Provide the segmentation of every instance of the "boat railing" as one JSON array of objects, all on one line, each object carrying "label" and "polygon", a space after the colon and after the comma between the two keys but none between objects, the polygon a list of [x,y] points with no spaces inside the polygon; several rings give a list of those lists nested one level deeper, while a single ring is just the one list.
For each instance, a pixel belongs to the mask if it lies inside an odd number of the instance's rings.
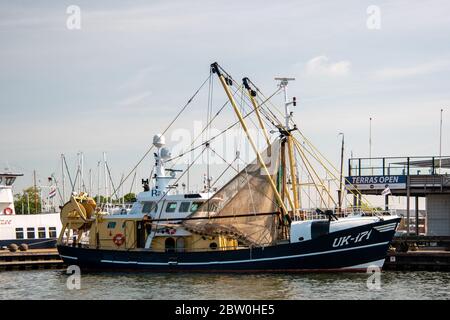
[{"label": "boat railing", "polygon": [[[382,210],[378,208],[354,207],[350,208],[346,208],[341,210],[333,210],[334,215],[338,218],[344,218],[354,216],[383,216],[396,215],[396,210],[392,209]],[[329,219],[328,215],[318,213],[316,209],[302,209],[298,214],[294,216],[294,221],[309,220],[322,220]]]},{"label": "boat railing", "polygon": [[[148,249],[144,248],[137,248],[115,247],[116,250],[126,251],[131,250],[135,251],[135,250],[139,251],[140,250],[148,252],[163,253],[172,253],[195,252],[208,252],[234,250],[243,249],[247,249],[250,247],[242,246],[227,246],[214,249],[209,247],[197,248],[193,249],[185,248],[164,248],[158,249],[152,248]],[[83,241],[77,242],[73,240],[75,239],[64,237],[62,244],[68,246],[72,246],[80,248],[93,249],[98,249],[98,247],[90,245],[88,241]]]},{"label": "boat railing", "polygon": [[115,204],[107,203],[103,203],[98,206],[102,212],[106,212],[110,214],[127,214],[131,210],[133,203],[119,203]]}]

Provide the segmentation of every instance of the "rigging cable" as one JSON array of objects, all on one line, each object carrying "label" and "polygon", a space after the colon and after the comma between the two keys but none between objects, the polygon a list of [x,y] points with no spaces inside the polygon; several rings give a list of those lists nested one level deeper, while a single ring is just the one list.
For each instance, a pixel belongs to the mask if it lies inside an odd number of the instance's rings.
[{"label": "rigging cable", "polygon": [[[206,149],[205,147],[200,154],[195,158],[193,162],[189,164],[188,169],[181,173],[181,174],[174,183],[174,185],[178,183],[184,175],[191,167],[203,154]],[[158,211],[158,204],[165,199],[165,195],[163,194],[159,200],[155,202],[154,206]],[[163,211],[163,209],[162,207],[159,211],[158,219],[156,220],[161,220],[161,215]],[[155,225],[156,227],[154,231],[154,235],[156,234],[157,230],[157,225]]]},{"label": "rigging cable", "polygon": [[[192,148],[191,149],[179,154],[179,155],[167,160],[166,162],[172,161],[177,159],[189,153],[194,151],[204,145],[205,143],[210,142],[217,138],[240,123],[241,122],[237,121],[226,128],[216,135],[212,137],[207,141]],[[258,106],[260,107],[267,101],[280,91],[280,89],[276,91],[268,98],[261,104]],[[245,119],[255,112],[255,108],[242,117]]]},{"label": "rigging cable", "polygon": [[[212,74],[210,70],[210,73],[206,80],[205,80],[186,103],[177,114],[175,117],[169,124],[162,133],[164,135],[185,110],[190,104],[199,92],[208,81],[211,78]],[[122,184],[126,181],[142,162],[147,156],[151,151],[153,149],[154,145],[152,144],[151,146],[145,153],[125,178],[122,183]],[[117,189],[115,189],[111,197],[115,195],[117,191]],[[120,188],[121,184],[117,187]]]}]

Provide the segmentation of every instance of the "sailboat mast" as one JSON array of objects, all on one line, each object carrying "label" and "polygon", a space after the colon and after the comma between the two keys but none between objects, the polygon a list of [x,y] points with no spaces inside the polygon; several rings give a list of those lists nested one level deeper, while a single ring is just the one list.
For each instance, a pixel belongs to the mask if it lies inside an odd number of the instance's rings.
[{"label": "sailboat mast", "polygon": [[62,204],[66,203],[65,202],[66,197],[65,196],[65,180],[64,163],[64,154],[61,154],[61,164],[62,182],[62,195],[63,199]]},{"label": "sailboat mast", "polygon": [[38,191],[37,192],[36,176],[36,172],[34,169],[33,173],[33,177],[34,191],[34,195],[35,211],[36,215],[38,212],[38,200],[37,196],[38,197],[37,193]]},{"label": "sailboat mast", "polygon": [[108,183],[107,163],[106,156],[106,152],[103,152],[103,158],[104,170],[105,188],[105,203],[108,203],[109,192]]},{"label": "sailboat mast", "polygon": [[217,63],[213,63],[211,66],[213,72],[217,74],[222,85],[238,118],[247,137],[250,143],[260,165],[262,167],[270,185],[281,208],[284,216],[290,221],[287,209],[268,170],[250,134],[246,123],[235,101],[231,92],[228,87],[227,81],[225,79],[223,75],[220,71]]}]

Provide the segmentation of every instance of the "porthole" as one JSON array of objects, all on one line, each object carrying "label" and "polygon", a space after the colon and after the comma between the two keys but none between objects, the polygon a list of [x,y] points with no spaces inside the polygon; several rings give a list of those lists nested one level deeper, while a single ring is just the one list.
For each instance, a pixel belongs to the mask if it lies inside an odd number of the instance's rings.
[{"label": "porthole", "polygon": [[218,246],[216,242],[211,242],[209,246],[211,248],[209,249],[216,250]]}]

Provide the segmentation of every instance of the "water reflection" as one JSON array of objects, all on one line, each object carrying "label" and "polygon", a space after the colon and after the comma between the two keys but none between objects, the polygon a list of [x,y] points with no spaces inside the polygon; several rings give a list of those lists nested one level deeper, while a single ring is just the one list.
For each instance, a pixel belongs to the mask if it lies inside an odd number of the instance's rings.
[{"label": "water reflection", "polygon": [[178,274],[124,273],[83,273],[81,279],[81,290],[68,290],[66,286],[67,276],[63,270],[0,272],[0,299],[297,299],[301,300],[312,299],[450,299],[450,273],[414,272],[383,272],[381,276],[381,290],[368,290],[366,283],[369,275],[362,273],[356,274],[348,273],[334,274],[328,273],[312,274]]}]

